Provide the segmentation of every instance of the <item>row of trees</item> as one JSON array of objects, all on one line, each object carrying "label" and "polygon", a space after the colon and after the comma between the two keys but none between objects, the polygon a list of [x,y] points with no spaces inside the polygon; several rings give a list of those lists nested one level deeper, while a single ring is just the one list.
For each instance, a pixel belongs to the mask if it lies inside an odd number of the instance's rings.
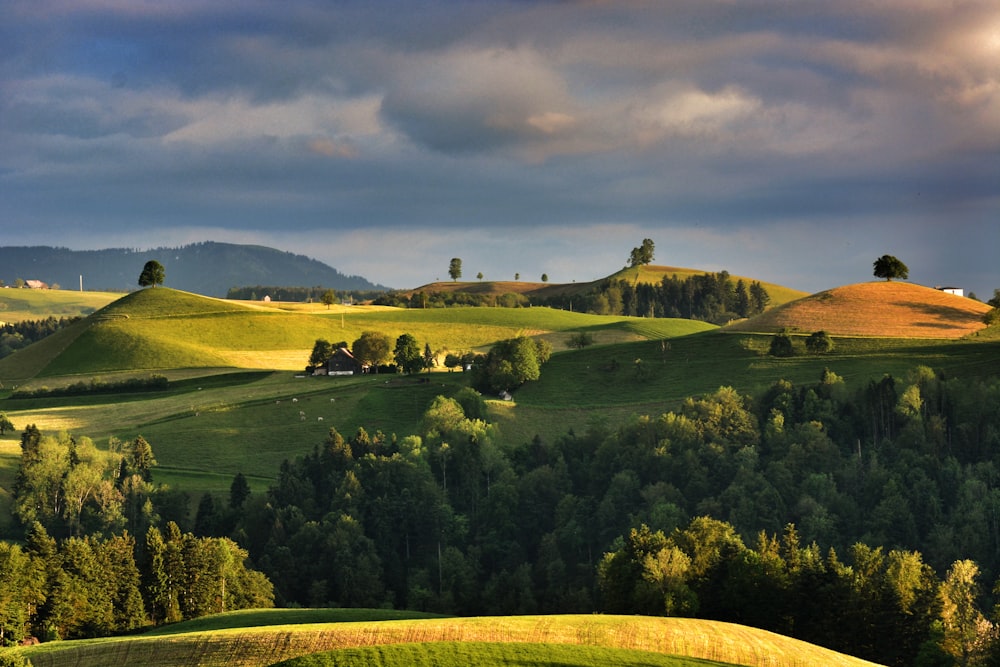
[{"label": "row of trees", "polygon": [[422,347],[413,335],[406,333],[399,335],[394,344],[389,336],[380,332],[371,330],[363,332],[349,347],[346,341],[331,343],[325,339],[316,339],[308,361],[307,372],[326,363],[337,350],[342,348],[350,350],[353,357],[362,367],[375,372],[381,369],[391,372],[401,371],[410,375],[433,368],[436,363],[437,355],[432,350],[428,342]]},{"label": "row of trees", "polygon": [[254,285],[253,286],[233,287],[227,290],[226,299],[258,301],[268,296],[272,301],[317,303],[334,303],[338,298],[342,301],[353,302],[368,301],[382,296],[385,292],[380,290],[344,290],[336,291],[331,288],[320,286],[305,287],[301,286],[278,286]]}]

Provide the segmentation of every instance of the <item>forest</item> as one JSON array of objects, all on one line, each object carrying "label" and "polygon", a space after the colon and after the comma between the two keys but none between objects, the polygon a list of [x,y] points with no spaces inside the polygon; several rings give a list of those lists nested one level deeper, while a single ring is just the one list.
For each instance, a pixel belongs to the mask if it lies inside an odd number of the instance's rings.
[{"label": "forest", "polygon": [[[284,462],[267,493],[252,493],[237,475],[228,498],[202,496],[192,519],[180,494],[156,486],[152,445],[142,442],[114,443],[106,455],[84,439],[25,433],[16,502],[17,514],[30,533],[40,526],[57,538],[57,552],[142,535],[147,539],[132,541],[146,623],[159,622],[172,612],[154,582],[156,531],[166,543],[188,540],[227,540],[228,552],[261,580],[249,590],[272,591],[275,605],[386,606],[464,615],[575,612],[604,612],[691,615],[753,624],[886,664],[954,664],[995,650],[993,585],[1000,571],[1000,477],[1000,380],[962,381],[919,366],[902,378],[884,377],[853,391],[832,371],[801,387],[782,380],[751,397],[726,387],[686,399],[675,412],[634,418],[616,430],[595,419],[583,432],[569,431],[554,441],[505,442],[475,390],[435,399],[425,412],[419,433],[400,436],[360,428],[345,437],[333,428],[309,455]],[[1,604],[9,637],[26,617],[28,629],[77,636],[110,630],[106,622],[82,630],[37,604],[20,617]],[[212,606],[177,604],[182,615],[199,613]],[[89,494],[84,480],[100,478]]]},{"label": "forest", "polygon": [[564,295],[538,299],[536,304],[604,315],[617,315],[695,319],[722,325],[732,320],[749,317],[763,312],[770,302],[770,295],[759,281],[746,282],[742,279],[733,280],[727,270],[716,273],[708,273],[681,278],[676,275],[666,276],[657,284],[614,279],[605,280],[583,295]]}]

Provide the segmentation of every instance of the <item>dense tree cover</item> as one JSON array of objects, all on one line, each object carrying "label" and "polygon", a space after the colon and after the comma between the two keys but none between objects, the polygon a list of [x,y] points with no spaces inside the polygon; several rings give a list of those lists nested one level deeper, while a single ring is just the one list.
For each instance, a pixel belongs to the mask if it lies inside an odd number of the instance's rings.
[{"label": "dense tree cover", "polygon": [[[990,607],[989,594],[1000,570],[1000,525],[992,519],[1000,507],[1000,379],[981,382],[951,379],[920,367],[904,378],[885,377],[853,392],[832,372],[803,387],[782,380],[753,398],[727,388],[685,400],[678,409],[656,417],[638,417],[614,432],[595,420],[584,433],[571,432],[556,440],[505,444],[483,418],[482,399],[469,389],[452,399],[440,397],[428,408],[420,433],[402,438],[361,429],[348,438],[335,431],[308,456],[285,463],[266,497],[251,496],[234,516],[232,532],[275,584],[278,601],[301,604],[389,605],[461,614],[614,611],[687,614],[738,621],[777,630],[889,664],[910,664],[919,652],[925,659],[983,650],[985,621],[975,614]],[[985,600],[966,585],[965,607],[944,604],[945,582],[980,581]],[[977,570],[947,574],[960,559],[975,563]]]},{"label": "dense tree cover", "polygon": [[734,319],[752,316],[763,311],[771,301],[767,291],[759,282],[753,281],[748,285],[742,278],[734,281],[726,271],[679,278],[676,274],[664,277],[659,284],[635,283],[624,280],[605,280],[585,295],[558,296],[540,300],[538,304],[606,315],[619,315],[653,317],[671,317],[693,319],[723,324]]},{"label": "dense tree cover", "polygon": [[[288,286],[273,286],[256,285],[252,286],[236,287],[229,288],[226,294],[226,299],[259,301],[267,297],[274,301],[285,302],[323,302],[324,295],[332,289],[321,286],[308,287]],[[354,302],[361,302],[374,299],[384,294],[384,290],[353,290],[341,289],[336,292],[343,301]]]},{"label": "dense tree cover", "polygon": [[[170,496],[153,483],[152,470],[157,464],[150,444],[140,436],[126,444],[113,439],[107,450],[100,450],[86,437],[44,435],[30,424],[21,436],[21,460],[14,489],[14,515],[28,528],[24,546],[0,542],[0,645],[16,642],[31,634],[47,639],[93,637],[126,632],[153,623],[170,622],[228,610],[273,605],[273,588],[265,576],[247,567],[248,553],[228,537],[197,537],[158,515],[158,501],[163,499],[162,510],[168,510]],[[239,488],[234,480],[233,498],[244,500],[250,490]],[[145,540],[138,544],[135,535],[145,534]]]},{"label": "dense tree cover", "polygon": [[0,358],[7,356],[18,350],[42,339],[80,320],[79,316],[56,318],[51,316],[40,320],[28,320],[19,322],[7,323],[0,325]]}]

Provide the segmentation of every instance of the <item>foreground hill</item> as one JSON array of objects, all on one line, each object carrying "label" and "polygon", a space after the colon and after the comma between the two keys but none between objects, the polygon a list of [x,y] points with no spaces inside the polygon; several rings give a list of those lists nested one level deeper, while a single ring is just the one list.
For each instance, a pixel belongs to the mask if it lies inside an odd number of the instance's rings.
[{"label": "foreground hill", "polygon": [[781,667],[807,665],[861,667],[875,664],[762,630],[728,623],[693,619],[583,615],[527,616],[404,620],[376,622],[310,623],[279,625],[284,614],[298,610],[277,610],[232,615],[233,619],[270,617],[273,625],[187,632],[92,641],[56,642],[23,651],[36,667],[72,664],[80,667],[140,665],[150,667],[186,665],[263,667],[282,660],[334,649],[434,642],[448,642],[457,647],[470,643],[545,644],[645,651],[668,655],[677,655],[733,665]]},{"label": "foreground hill", "polygon": [[123,248],[80,251],[44,246],[22,247],[0,247],[0,279],[12,285],[16,279],[35,279],[67,289],[77,289],[82,278],[85,289],[119,291],[136,290],[138,277],[146,261],[157,260],[166,268],[166,284],[181,290],[212,296],[223,297],[231,287],[258,285],[287,286],[321,286],[341,290],[386,290],[362,277],[344,275],[336,269],[314,259],[261,246],[206,242],[179,247],[136,250]]},{"label": "foreground hill", "polygon": [[981,318],[991,307],[978,301],[910,283],[884,281],[855,284],[832,289],[790,302],[746,321],[727,326],[725,330],[772,333],[785,329],[790,331],[808,333],[822,330],[832,335],[882,337],[955,339],[975,333],[985,328]]}]

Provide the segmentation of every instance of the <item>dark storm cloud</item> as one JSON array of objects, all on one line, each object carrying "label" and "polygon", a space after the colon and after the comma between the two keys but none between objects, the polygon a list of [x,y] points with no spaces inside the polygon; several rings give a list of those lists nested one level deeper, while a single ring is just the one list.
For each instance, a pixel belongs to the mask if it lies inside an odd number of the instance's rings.
[{"label": "dark storm cloud", "polygon": [[[243,238],[309,254],[387,284],[412,284],[454,251],[431,239],[445,237],[481,255],[487,273],[506,273],[513,262],[558,262],[565,279],[588,279],[616,269],[641,237],[654,236],[663,263],[714,268],[771,270],[798,287],[813,289],[870,277],[866,233],[879,252],[912,253],[940,275],[960,265],[981,293],[1000,283],[996,268],[981,268],[983,244],[995,241],[1000,173],[1000,8],[987,0],[949,3],[918,0],[822,3],[748,2],[242,2],[238,7],[201,1],[53,0],[5,3],[0,13],[0,202],[4,243],[49,242],[55,229],[64,246],[131,238],[129,245]],[[841,262],[818,262],[819,240],[842,244]],[[374,259],[373,244],[413,257],[406,265]],[[336,234],[336,250],[314,242]]]}]

